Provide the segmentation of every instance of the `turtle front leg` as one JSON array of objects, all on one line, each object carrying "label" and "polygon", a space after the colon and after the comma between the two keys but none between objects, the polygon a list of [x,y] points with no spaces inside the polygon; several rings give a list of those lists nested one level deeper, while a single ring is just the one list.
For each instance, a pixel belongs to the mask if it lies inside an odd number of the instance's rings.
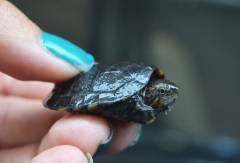
[{"label": "turtle front leg", "polygon": [[156,119],[155,115],[154,110],[152,107],[145,104],[143,98],[138,95],[133,99],[135,99],[136,105],[135,109],[133,109],[132,114],[132,118],[133,116],[134,120],[142,123],[151,123]]},{"label": "turtle front leg", "polygon": [[141,100],[136,102],[136,107],[138,110],[149,111],[153,110],[153,108],[152,107],[145,104],[142,98]]}]

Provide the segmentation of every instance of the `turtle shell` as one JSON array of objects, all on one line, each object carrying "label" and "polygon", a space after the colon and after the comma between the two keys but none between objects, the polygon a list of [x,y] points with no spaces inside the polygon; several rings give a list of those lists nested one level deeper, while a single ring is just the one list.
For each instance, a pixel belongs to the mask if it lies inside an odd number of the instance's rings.
[{"label": "turtle shell", "polygon": [[56,85],[52,92],[45,101],[45,106],[52,109],[69,109],[78,111],[82,108],[94,108],[100,105],[116,103],[132,96],[140,91],[148,84],[149,80],[153,77],[164,78],[164,74],[156,67],[151,65],[131,63],[121,63],[106,67],[96,64],[87,72],[81,73],[69,80]]}]

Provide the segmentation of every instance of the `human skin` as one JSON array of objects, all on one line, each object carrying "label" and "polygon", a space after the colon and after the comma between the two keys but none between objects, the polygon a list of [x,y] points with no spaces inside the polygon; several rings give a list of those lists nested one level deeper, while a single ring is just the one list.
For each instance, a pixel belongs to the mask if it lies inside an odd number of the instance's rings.
[{"label": "human skin", "polygon": [[58,112],[46,109],[42,104],[42,100],[51,90],[54,82],[59,82],[70,78],[80,72],[69,64],[62,60],[53,56],[41,45],[40,41],[41,29],[29,19],[11,3],[5,0],[0,0],[0,162],[9,163],[23,163],[27,162],[38,163],[78,163],[83,163],[87,162],[86,153],[94,155],[99,146],[105,139],[109,137],[110,130],[113,130],[113,137],[107,146],[105,153],[113,153],[121,151],[133,143],[138,135],[139,125],[134,123],[128,123],[110,122],[102,117],[82,114],[74,115],[64,112]]}]

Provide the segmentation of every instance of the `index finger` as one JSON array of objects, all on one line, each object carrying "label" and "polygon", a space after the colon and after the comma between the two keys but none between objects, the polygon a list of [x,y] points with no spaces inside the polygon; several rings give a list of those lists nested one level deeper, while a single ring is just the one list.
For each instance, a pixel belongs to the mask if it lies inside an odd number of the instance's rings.
[{"label": "index finger", "polygon": [[10,75],[16,78],[24,80],[32,80],[53,81],[55,82],[65,80],[71,77],[76,74],[80,71],[85,71],[89,70],[92,66],[94,62],[94,58],[89,54],[77,46],[70,42],[64,39],[54,35],[44,32],[35,24],[31,21],[20,11],[13,5],[7,1],[1,1],[0,8],[0,71]]},{"label": "index finger", "polygon": [[15,79],[7,75],[0,72],[0,95],[9,96],[18,96],[26,98],[38,99],[42,99],[46,97],[52,89],[53,88],[53,84],[48,82],[32,81],[23,81]]}]

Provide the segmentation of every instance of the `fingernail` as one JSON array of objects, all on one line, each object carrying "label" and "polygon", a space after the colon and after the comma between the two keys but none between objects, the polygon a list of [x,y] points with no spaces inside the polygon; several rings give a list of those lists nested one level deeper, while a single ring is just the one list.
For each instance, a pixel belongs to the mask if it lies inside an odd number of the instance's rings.
[{"label": "fingernail", "polygon": [[91,68],[94,63],[94,57],[90,54],[85,51],[76,45],[65,39],[60,37],[46,32],[42,32],[41,35],[41,42],[44,47],[54,55],[58,57],[68,63],[75,67],[77,69],[81,71],[87,71]]},{"label": "fingernail", "polygon": [[111,140],[113,136],[113,131],[112,127],[110,127],[110,131],[108,136],[99,146],[97,150],[94,155],[94,157],[101,155],[104,151],[107,145]]},{"label": "fingernail", "polygon": [[138,125],[136,130],[136,134],[134,139],[133,142],[128,146],[130,147],[135,146],[139,141],[141,137],[142,133],[142,125]]},{"label": "fingernail", "polygon": [[86,156],[88,163],[93,163],[93,159],[91,154],[89,153],[88,153],[84,156]]}]

